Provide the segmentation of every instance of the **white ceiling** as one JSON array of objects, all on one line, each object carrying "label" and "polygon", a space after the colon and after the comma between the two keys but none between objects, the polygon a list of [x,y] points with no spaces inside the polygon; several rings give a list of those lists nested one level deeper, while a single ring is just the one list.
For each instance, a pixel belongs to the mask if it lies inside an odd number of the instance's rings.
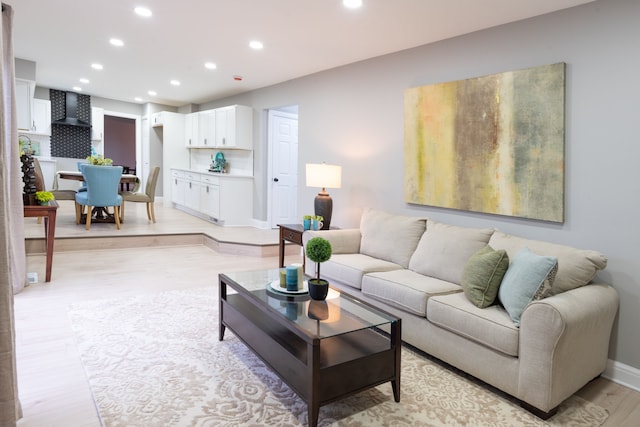
[{"label": "white ceiling", "polygon": [[[2,0],[14,7],[14,57],[36,62],[36,79],[39,86],[63,90],[81,86],[85,94],[131,102],[138,96],[144,101],[176,106],[197,104],[267,86],[335,67],[589,2],[594,0],[365,0],[360,10],[346,10],[338,0],[64,0]],[[135,6],[147,6],[154,15],[146,20],[132,13]],[[261,52],[250,49],[247,44],[254,39],[262,40],[265,47]],[[125,41],[124,47],[116,48],[108,43],[112,36]],[[218,68],[212,71],[204,68],[204,61],[216,62]],[[92,61],[105,65],[101,72],[90,68]],[[168,82],[177,78],[182,84],[176,88]],[[90,84],[80,84],[79,78],[89,78]],[[156,90],[157,97],[147,95],[148,90]],[[242,75],[243,81],[233,80],[234,75]]]}]

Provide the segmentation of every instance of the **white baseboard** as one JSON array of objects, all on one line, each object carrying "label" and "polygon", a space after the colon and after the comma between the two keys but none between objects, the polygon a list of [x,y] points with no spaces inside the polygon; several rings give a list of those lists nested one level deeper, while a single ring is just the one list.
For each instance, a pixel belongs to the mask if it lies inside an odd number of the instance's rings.
[{"label": "white baseboard", "polygon": [[270,229],[269,223],[266,221],[257,220],[258,219],[252,219],[252,225],[254,228],[263,229]]},{"label": "white baseboard", "polygon": [[609,359],[607,365],[606,369],[602,376],[614,382],[635,390],[640,392],[640,369]]}]

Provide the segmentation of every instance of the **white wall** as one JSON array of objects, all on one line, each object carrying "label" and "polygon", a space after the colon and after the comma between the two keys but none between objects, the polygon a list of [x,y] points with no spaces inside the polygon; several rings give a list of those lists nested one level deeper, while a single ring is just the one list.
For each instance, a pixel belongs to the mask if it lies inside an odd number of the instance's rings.
[{"label": "white wall", "polygon": [[[468,226],[494,226],[506,232],[601,251],[609,258],[608,268],[597,277],[613,284],[620,294],[621,306],[610,351],[610,358],[640,370],[640,263],[637,258],[640,228],[636,223],[640,217],[639,161],[640,83],[639,26],[640,4],[637,0],[602,0],[590,4],[354,64],[204,105],[203,109],[237,103],[256,108],[256,139],[255,162],[257,190],[266,195],[266,145],[263,110],[283,105],[299,105],[299,163],[324,161],[343,165],[343,189],[330,191],[334,201],[334,225],[342,227],[357,226],[362,207],[373,207],[398,213],[426,215],[437,220]],[[406,88],[549,64],[565,61],[567,67],[565,224],[556,224],[406,204],[403,199],[403,92]],[[298,212],[310,211],[317,189],[306,187],[301,173]],[[266,200],[258,198],[254,214],[257,219],[266,219]]]}]

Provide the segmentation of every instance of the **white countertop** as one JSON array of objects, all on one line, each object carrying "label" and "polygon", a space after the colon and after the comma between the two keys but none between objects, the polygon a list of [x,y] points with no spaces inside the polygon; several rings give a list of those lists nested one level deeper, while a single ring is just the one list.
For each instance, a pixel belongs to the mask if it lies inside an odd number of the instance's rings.
[{"label": "white countertop", "polygon": [[211,172],[206,170],[195,170],[184,168],[171,168],[172,170],[188,172],[193,173],[197,173],[203,175],[207,175],[219,177],[238,178],[246,178],[253,179],[253,176],[249,175],[245,175],[230,173]]}]

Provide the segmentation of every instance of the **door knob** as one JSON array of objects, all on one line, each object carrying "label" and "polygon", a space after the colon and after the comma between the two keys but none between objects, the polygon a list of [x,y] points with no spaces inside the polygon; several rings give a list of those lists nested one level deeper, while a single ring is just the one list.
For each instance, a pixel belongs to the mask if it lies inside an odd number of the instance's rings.
[{"label": "door knob", "polygon": [[277,177],[272,180],[275,182],[279,182],[279,180]]}]

